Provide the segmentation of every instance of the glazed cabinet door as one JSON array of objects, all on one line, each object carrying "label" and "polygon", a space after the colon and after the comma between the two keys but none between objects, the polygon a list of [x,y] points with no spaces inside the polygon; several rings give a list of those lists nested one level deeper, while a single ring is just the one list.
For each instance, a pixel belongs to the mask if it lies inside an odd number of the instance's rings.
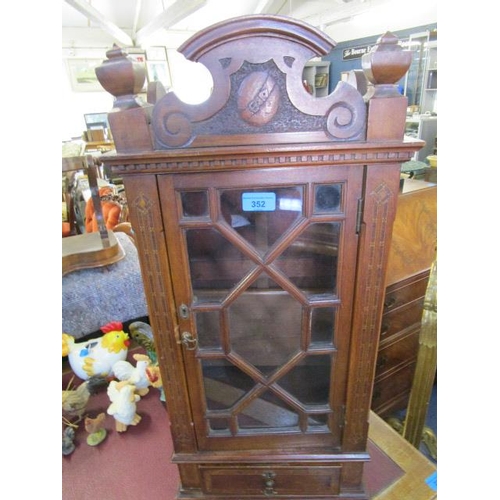
[{"label": "glazed cabinet door", "polygon": [[352,305],[357,250],[356,213],[362,185],[362,166],[321,167],[314,168],[288,168],[242,171],[161,175],[158,180],[178,318],[178,340],[183,344],[184,366],[199,450],[283,449],[288,447],[340,449],[346,388]]}]

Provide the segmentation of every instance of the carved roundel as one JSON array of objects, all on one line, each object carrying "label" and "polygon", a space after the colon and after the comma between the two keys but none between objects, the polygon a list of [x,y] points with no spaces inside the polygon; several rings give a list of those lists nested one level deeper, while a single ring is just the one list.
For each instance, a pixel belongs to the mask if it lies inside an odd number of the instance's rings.
[{"label": "carved roundel", "polygon": [[267,72],[261,71],[257,71],[251,73],[242,81],[238,90],[238,98],[237,103],[240,116],[244,121],[252,125],[259,126],[267,124],[275,115],[278,109],[280,94],[279,88],[275,80]]}]

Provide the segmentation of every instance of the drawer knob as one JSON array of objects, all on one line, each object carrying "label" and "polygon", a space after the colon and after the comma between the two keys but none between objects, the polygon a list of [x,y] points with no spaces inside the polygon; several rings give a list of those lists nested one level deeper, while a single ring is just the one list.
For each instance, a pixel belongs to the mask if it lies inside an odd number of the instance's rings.
[{"label": "drawer knob", "polygon": [[385,336],[388,332],[390,328],[390,322],[383,322],[381,326],[380,337],[381,337]]},{"label": "drawer knob", "polygon": [[388,360],[387,356],[383,355],[380,355],[377,361],[377,368],[382,368],[386,365]]},{"label": "drawer knob", "polygon": [[390,297],[385,299],[387,300],[384,301],[384,305],[386,309],[388,309],[394,306],[396,302],[396,298],[393,296]]},{"label": "drawer knob", "polygon": [[274,479],[277,475],[273,472],[267,472],[263,474],[263,476],[265,481],[265,485],[264,494],[267,496],[277,495],[277,491],[274,488],[275,483]]}]

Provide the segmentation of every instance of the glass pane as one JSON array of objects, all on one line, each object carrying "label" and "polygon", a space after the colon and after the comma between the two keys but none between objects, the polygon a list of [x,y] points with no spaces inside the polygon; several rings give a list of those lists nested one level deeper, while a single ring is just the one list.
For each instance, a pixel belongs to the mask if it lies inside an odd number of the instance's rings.
[{"label": "glass pane", "polygon": [[342,184],[334,184],[332,185],[319,185],[315,187],[315,192],[314,213],[337,213],[341,211],[341,204]]},{"label": "glass pane", "polygon": [[186,236],[192,285],[195,302],[215,301],[222,300],[233,287],[254,267],[253,263],[216,230],[210,229],[186,229]]},{"label": "glass pane", "polygon": [[229,190],[223,191],[220,196],[221,210],[223,216],[227,223],[232,227],[263,254],[303,215],[303,187],[294,187],[277,188],[267,187],[259,189]]},{"label": "glass pane", "polygon": [[328,424],[328,414],[313,414],[315,415],[311,415],[308,419],[308,425],[312,427],[316,428],[318,431],[320,427],[326,429]]},{"label": "glass pane", "polygon": [[183,217],[206,217],[209,213],[208,196],[206,191],[194,191],[190,192],[181,192],[181,198],[183,213]]},{"label": "glass pane", "polygon": [[336,294],[336,282],[339,238],[341,226],[341,222],[334,222],[330,223],[318,223],[312,224],[288,247],[276,261],[277,265],[293,283],[307,295],[318,294]]},{"label": "glass pane", "polygon": [[221,431],[228,430],[229,428],[228,419],[224,418],[210,418],[209,421],[209,425],[211,430],[216,431]]},{"label": "glass pane", "polygon": [[228,409],[232,406],[250,390],[256,385],[253,379],[244,373],[238,368],[228,361],[220,359],[205,359],[201,361],[204,380],[205,392],[207,408],[210,410]]},{"label": "glass pane", "polygon": [[294,427],[298,426],[299,420],[298,414],[283,401],[274,394],[267,391],[261,397],[254,400],[247,406],[243,410],[238,416],[238,426],[245,429],[260,428]]},{"label": "glass pane", "polygon": [[218,311],[212,312],[199,312],[195,313],[198,344],[200,348],[221,348],[220,333],[220,317]]},{"label": "glass pane", "polygon": [[311,314],[311,340],[312,344],[325,344],[332,345],[334,341],[334,330],[336,309],[331,307],[325,308],[313,308]]},{"label": "glass pane", "polygon": [[278,380],[278,384],[304,405],[328,405],[330,388],[331,359],[331,355],[316,355],[306,357],[291,370]]},{"label": "glass pane", "polygon": [[245,360],[260,370],[264,375],[268,376],[300,350],[302,320],[302,305],[282,290],[280,291],[254,291],[243,293],[229,308],[229,324],[231,348]]}]

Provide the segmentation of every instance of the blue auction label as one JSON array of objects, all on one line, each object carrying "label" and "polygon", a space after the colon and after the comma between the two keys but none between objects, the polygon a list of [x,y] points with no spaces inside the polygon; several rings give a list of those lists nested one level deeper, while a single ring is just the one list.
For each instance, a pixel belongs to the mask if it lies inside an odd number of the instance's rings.
[{"label": "blue auction label", "polygon": [[434,491],[437,491],[437,471],[436,471],[428,477],[425,481],[428,486]]},{"label": "blue auction label", "polygon": [[243,211],[274,211],[276,208],[276,194],[272,192],[248,192],[242,194],[242,205]]}]

